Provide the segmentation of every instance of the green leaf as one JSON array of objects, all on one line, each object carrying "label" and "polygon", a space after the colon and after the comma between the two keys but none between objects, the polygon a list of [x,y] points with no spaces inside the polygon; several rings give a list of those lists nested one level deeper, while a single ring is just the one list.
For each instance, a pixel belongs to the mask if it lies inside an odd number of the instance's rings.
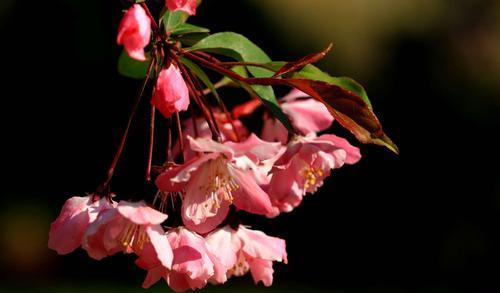
[{"label": "green leaf", "polygon": [[166,10],[162,17],[160,21],[163,25],[167,34],[173,32],[176,28],[185,23],[189,16],[188,14],[182,11],[171,12],[171,11]]},{"label": "green leaf", "polygon": [[147,57],[146,61],[140,61],[130,58],[126,52],[122,51],[118,61],[118,72],[123,76],[138,79],[144,79],[147,73],[151,60],[149,53],[145,55]]},{"label": "green leaf", "polygon": [[[272,61],[265,52],[252,42],[242,35],[231,32],[224,32],[211,35],[201,40],[190,48],[189,51],[202,51],[214,53],[226,56],[234,59],[238,61],[264,63],[268,63]],[[252,95],[259,97],[274,116],[279,119],[288,130],[293,132],[293,129],[288,118],[281,109],[271,86],[265,86],[257,85],[249,86],[241,82],[235,81]],[[269,70],[257,67],[252,67],[248,66],[247,69],[254,77],[270,77],[275,73]]]},{"label": "green leaf", "polygon": [[[223,32],[210,35],[189,48],[190,51],[203,51],[210,52],[226,56],[234,59],[238,61],[265,63],[271,62],[271,60],[266,53],[252,42],[242,35],[231,32]],[[266,69],[255,67],[248,67],[249,72],[256,77],[269,77],[275,73]]]},{"label": "green leaf", "polygon": [[[289,75],[289,77],[296,78],[309,79],[313,80],[326,82],[333,85],[339,86],[344,89],[352,92],[362,98],[367,104],[372,109],[372,105],[365,90],[362,85],[361,85],[351,78],[347,77],[332,77],[332,76],[313,65],[307,65],[299,71],[298,71]],[[267,64],[274,69],[279,70],[286,62],[272,62]]]},{"label": "green leaf", "polygon": [[187,23],[183,23],[174,28],[172,32],[170,33],[173,35],[183,35],[197,33],[209,33],[210,31],[209,29],[202,27],[197,26]]},{"label": "green leaf", "polygon": [[183,47],[190,46],[191,46],[197,43],[208,36],[208,33],[192,33],[190,34],[173,36],[176,41],[180,42],[183,46]]}]

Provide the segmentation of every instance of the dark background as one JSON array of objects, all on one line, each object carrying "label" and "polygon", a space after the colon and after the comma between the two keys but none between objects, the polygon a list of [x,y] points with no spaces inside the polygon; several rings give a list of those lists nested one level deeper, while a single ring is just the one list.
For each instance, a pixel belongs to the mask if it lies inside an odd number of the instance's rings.
[{"label": "dark background", "polygon": [[[275,60],[295,60],[334,41],[337,50],[319,64],[334,75],[350,75],[365,85],[385,129],[402,150],[399,157],[377,146],[362,146],[363,159],[359,164],[336,170],[318,194],[307,197],[299,208],[272,221],[262,220],[255,222],[256,227],[287,240],[290,265],[276,265],[274,290],[309,290],[346,292],[497,292],[500,273],[500,193],[498,144],[500,103],[500,4],[496,1],[406,1],[406,8],[391,0],[369,1],[298,1],[233,1],[205,0],[193,22],[211,28],[213,32],[230,30],[244,34],[259,45]],[[115,70],[120,50],[114,43],[123,5],[120,1],[86,0],[22,1],[2,0],[0,11],[2,85],[1,89],[2,177],[0,221],[0,290],[29,289],[36,291],[138,290],[145,273],[134,266],[130,256],[116,256],[96,263],[81,250],[62,258],[46,248],[49,225],[68,196],[94,190],[103,178],[117,145],[140,82],[120,77]],[[145,114],[139,114],[112,188],[125,198],[141,196],[147,137]],[[229,282],[223,290],[254,288],[249,278]],[[352,136],[335,126],[334,131],[355,142]],[[164,283],[154,289],[166,290]]]}]

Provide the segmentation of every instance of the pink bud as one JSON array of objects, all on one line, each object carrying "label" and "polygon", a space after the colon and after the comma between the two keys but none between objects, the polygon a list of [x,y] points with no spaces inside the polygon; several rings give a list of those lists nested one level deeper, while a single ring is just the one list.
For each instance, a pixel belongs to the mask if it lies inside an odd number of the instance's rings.
[{"label": "pink bud", "polygon": [[173,113],[187,110],[190,102],[189,99],[189,92],[185,82],[179,70],[175,65],[171,64],[168,69],[162,69],[158,77],[151,102],[166,118],[169,118]]},{"label": "pink bud", "polygon": [[151,20],[141,6],[137,4],[135,4],[126,12],[121,21],[119,27],[117,39],[118,45],[123,45],[129,56],[134,59],[141,61],[145,61],[146,59],[144,51],[144,48],[149,44],[151,35]]},{"label": "pink bud", "polygon": [[196,13],[197,1],[195,0],[167,0],[166,3],[168,9],[173,12],[176,11],[183,11],[189,14],[190,15],[195,15]]}]

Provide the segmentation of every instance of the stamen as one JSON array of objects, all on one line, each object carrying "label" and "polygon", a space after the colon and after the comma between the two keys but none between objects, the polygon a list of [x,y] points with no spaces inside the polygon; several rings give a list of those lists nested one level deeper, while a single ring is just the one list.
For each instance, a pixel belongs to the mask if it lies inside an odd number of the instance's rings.
[{"label": "stamen", "polygon": [[[227,168],[227,160],[223,158],[218,158],[214,160],[209,162],[208,171],[209,176],[207,181],[207,185],[200,186],[200,191],[204,193],[211,204],[212,203],[216,208],[220,208],[221,204],[225,201],[232,203],[234,199],[232,193],[240,187],[233,177],[230,174]],[[207,208],[209,207],[209,203],[205,203],[204,207]]]},{"label": "stamen", "polygon": [[324,175],[324,171],[320,168],[316,168],[308,164],[298,173],[305,179],[304,186],[304,190],[310,190],[311,188],[315,189],[315,188],[319,187],[320,183],[322,182],[321,179]]},{"label": "stamen", "polygon": [[125,250],[132,249],[136,252],[141,251],[148,240],[147,235],[143,226],[138,225],[131,222],[129,222],[125,228],[120,234],[117,239],[119,243],[123,246]]},{"label": "stamen", "polygon": [[182,198],[183,193],[182,191],[174,192],[170,192],[158,191],[155,196],[153,203],[153,206],[157,206],[158,210],[164,213],[167,213],[168,209],[169,199],[173,210],[175,210],[174,201],[175,198],[178,197]]}]

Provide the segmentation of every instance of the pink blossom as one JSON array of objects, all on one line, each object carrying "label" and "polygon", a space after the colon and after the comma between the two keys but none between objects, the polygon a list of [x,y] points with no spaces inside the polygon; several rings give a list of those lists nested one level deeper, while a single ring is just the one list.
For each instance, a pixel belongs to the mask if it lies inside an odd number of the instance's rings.
[{"label": "pink blossom", "polygon": [[[294,89],[286,96],[281,99],[281,107],[284,113],[289,117],[294,128],[301,134],[306,135],[310,133],[314,133],[328,129],[332,124],[334,119],[324,104],[311,98],[306,94],[298,90]],[[262,132],[262,138],[267,141],[278,141],[286,144],[288,137],[288,132],[281,122],[266,115],[264,118],[264,126]]]},{"label": "pink blossom", "polygon": [[124,15],[120,23],[117,38],[118,45],[123,45],[126,51],[131,58],[141,61],[145,61],[146,59],[144,48],[149,44],[151,36],[151,21],[143,8],[138,4],[134,4]]},{"label": "pink blossom", "polygon": [[273,210],[268,196],[258,184],[256,176],[259,172],[255,169],[256,164],[248,156],[261,160],[276,154],[282,147],[278,144],[267,143],[260,140],[261,144],[254,144],[255,136],[245,142],[221,144],[206,138],[193,139],[189,136],[190,146],[193,151],[200,152],[198,156],[181,165],[166,171],[157,178],[156,183],[159,189],[166,192],[178,192],[183,190],[185,194],[181,211],[184,222],[189,228],[200,233],[208,233],[224,220],[230,205],[234,204],[237,208],[251,213],[265,215]]},{"label": "pink blossom", "polygon": [[179,292],[203,288],[207,283],[209,279],[213,277],[218,273],[219,277],[226,272],[217,267],[213,260],[217,261],[208,249],[204,238],[189,230],[183,227],[169,230],[167,233],[167,237],[173,250],[173,260],[171,269],[161,265],[152,266],[146,267],[148,273],[143,285],[144,288],[148,288],[162,278],[166,280],[168,284],[174,291]]},{"label": "pink blossom", "polygon": [[160,224],[166,220],[168,216],[149,207],[144,202],[134,203],[121,201],[116,208],[102,211],[94,222],[90,224],[84,236],[83,247],[91,257],[98,260],[121,251],[129,254],[133,252],[139,256],[137,264],[151,263],[156,262],[161,264],[166,267],[170,267],[172,262],[172,251],[169,243]]},{"label": "pink blossom", "polygon": [[183,11],[189,14],[190,15],[195,15],[196,13],[196,9],[197,5],[196,0],[167,0],[166,2],[167,8],[171,11]]},{"label": "pink blossom", "polygon": [[287,150],[275,164],[275,166],[271,172],[272,176],[268,192],[275,209],[269,216],[275,216],[281,212],[289,212],[299,205],[303,197],[307,193],[314,193],[323,183],[323,179],[330,175],[330,170],[342,167],[344,163],[353,164],[359,161],[361,157],[359,149],[351,145],[345,139],[332,135],[323,135],[315,138],[313,134],[306,137],[297,137],[288,144]]},{"label": "pink blossom", "polygon": [[172,64],[166,69],[162,69],[159,74],[151,102],[167,119],[174,113],[187,110],[190,102],[188,89],[179,69],[173,64]]},{"label": "pink blossom", "polygon": [[113,204],[108,202],[105,198],[95,201],[94,200],[95,195],[91,195],[84,197],[73,197],[67,200],[63,206],[59,216],[51,225],[49,235],[48,247],[54,250],[59,254],[67,254],[73,251],[81,245],[84,233],[90,223],[94,221],[101,210],[112,208]]},{"label": "pink blossom", "polygon": [[272,285],[274,271],[272,265],[273,261],[277,261],[287,263],[286,245],[284,240],[274,237],[268,236],[262,232],[249,229],[240,225],[236,231],[228,226],[216,230],[207,236],[206,240],[210,250],[227,270],[227,276],[241,276],[250,271],[255,283],[262,281],[265,286]]}]

